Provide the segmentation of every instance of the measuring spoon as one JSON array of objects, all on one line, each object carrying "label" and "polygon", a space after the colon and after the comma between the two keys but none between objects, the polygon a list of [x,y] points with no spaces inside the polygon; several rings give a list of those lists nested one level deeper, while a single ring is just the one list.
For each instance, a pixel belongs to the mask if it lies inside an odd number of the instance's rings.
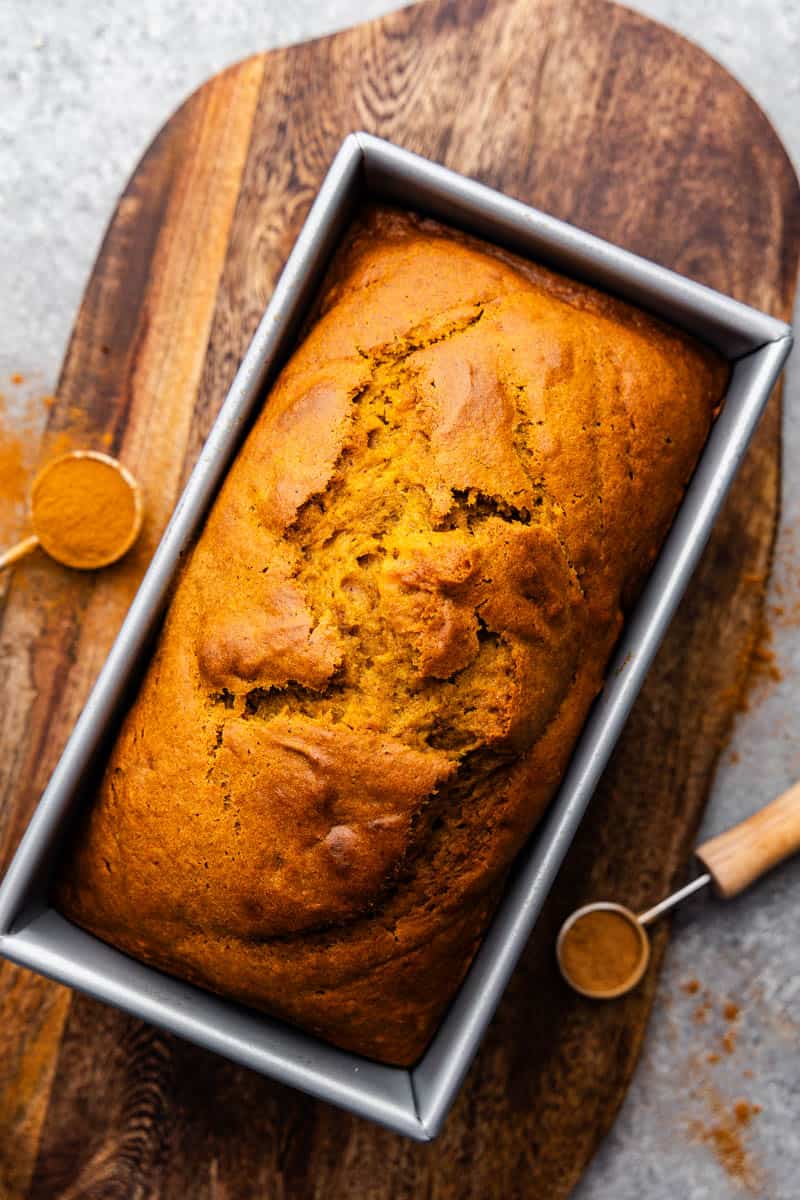
[{"label": "measuring spoon", "polygon": [[[611,999],[629,992],[640,982],[648,965],[650,949],[646,926],[691,895],[711,884],[718,898],[728,899],[738,894],[776,865],[800,850],[800,785],[799,781],[766,806],[730,829],[712,838],[696,849],[695,854],[705,869],[703,873],[667,898],[638,915],[621,904],[602,901],[583,906],[571,914],[562,926],[557,939],[556,952],[560,971],[567,983],[582,995],[597,999]],[[594,979],[580,968],[592,949],[593,936],[596,950],[613,945],[618,947],[615,960],[595,962]]]},{"label": "measuring spoon", "polygon": [[[33,533],[0,556],[0,569],[10,566],[40,546],[54,559],[70,567],[87,570],[107,566],[121,558],[132,546],[141,529],[143,509],[140,489],[135,479],[118,460],[98,451],[73,451],[46,464],[35,477],[31,493],[31,521]],[[107,529],[108,513],[99,508],[83,513],[81,521],[70,526],[53,519],[58,513],[54,501],[61,495],[68,496],[71,488],[75,488],[79,470],[84,474],[87,460],[99,476],[106,472],[113,472],[117,490],[116,517],[121,511],[126,518],[119,522],[118,535],[111,546],[105,545],[100,553],[94,546],[94,531]]]}]

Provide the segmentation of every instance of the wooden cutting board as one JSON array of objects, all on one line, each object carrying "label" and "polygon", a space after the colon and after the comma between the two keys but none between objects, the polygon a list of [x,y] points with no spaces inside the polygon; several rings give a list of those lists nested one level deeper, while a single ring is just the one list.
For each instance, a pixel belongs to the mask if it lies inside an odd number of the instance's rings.
[{"label": "wooden cutting board", "polygon": [[[754,102],[715,62],[673,33],[627,10],[595,0],[432,0],[328,39],[256,56],[209,81],[170,119],[143,158],[116,210],[84,297],[41,449],[42,458],[69,441],[116,451],[144,483],[149,517],[141,545],[128,562],[88,577],[34,558],[0,582],[3,669],[0,681],[0,855],[7,862],[87,694],[342,135],[359,127],[381,134],[781,317],[790,315],[800,242],[798,183],[777,137]],[[5,963],[0,974],[0,1194],[4,1200],[94,1197],[223,1198],[543,1198],[566,1196],[616,1114],[639,1053],[668,929],[656,930],[652,971],[636,995],[596,1008],[568,994],[553,970],[553,934],[565,912],[589,898],[608,895],[641,907],[666,893],[683,869],[756,638],[778,507],[780,412],[776,397],[548,906],[439,1142],[422,1147],[312,1101]]]}]

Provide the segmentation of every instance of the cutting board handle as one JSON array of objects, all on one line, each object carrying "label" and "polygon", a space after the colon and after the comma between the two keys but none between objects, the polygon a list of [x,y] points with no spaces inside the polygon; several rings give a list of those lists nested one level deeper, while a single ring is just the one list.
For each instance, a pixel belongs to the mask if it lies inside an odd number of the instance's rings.
[{"label": "cutting board handle", "polygon": [[732,828],[709,840],[696,850],[697,856],[707,869],[719,894],[724,898],[735,896],[773,867],[800,850],[800,780],[765,807]]}]

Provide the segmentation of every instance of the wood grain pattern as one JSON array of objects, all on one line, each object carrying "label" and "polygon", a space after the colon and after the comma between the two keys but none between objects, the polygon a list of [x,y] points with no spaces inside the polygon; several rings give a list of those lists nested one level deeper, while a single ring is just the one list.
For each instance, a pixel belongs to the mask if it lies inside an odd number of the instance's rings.
[{"label": "wood grain pattern", "polygon": [[[18,568],[1,593],[0,864],[8,860],[107,651],[169,512],[205,437],[335,149],[346,131],[366,127],[784,318],[790,313],[800,242],[798,182],[770,126],[748,95],[706,55],[661,27],[601,0],[429,0],[424,4],[327,39],[259,56],[213,79],[171,119],[143,158],[114,215],[81,306],[42,451],[44,456],[81,411],[80,442],[100,448],[103,434],[145,483],[150,519],[140,547],[127,561],[94,577],[67,572],[37,557]],[[639,1053],[668,928],[655,930],[653,964],[643,988],[620,1003],[598,1007],[568,994],[553,966],[552,939],[563,914],[586,899],[608,896],[642,907],[666,892],[683,868],[742,681],[740,663],[756,633],[778,511],[780,410],[776,397],[537,929],[439,1142],[422,1147],[358,1121],[5,964],[0,975],[4,1020],[0,1041],[0,1193],[5,1200],[133,1196],[162,1200],[320,1197],[555,1200],[567,1195],[617,1111]],[[705,652],[712,633],[719,654]]]}]

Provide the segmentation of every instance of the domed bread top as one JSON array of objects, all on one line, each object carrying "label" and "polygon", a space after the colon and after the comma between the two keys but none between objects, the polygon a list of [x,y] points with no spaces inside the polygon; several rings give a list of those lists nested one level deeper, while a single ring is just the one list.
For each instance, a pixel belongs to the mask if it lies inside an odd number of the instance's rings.
[{"label": "domed bread top", "polygon": [[345,1048],[388,1062],[410,1064],[421,1054],[462,978],[500,895],[506,871],[557,788],[630,603],[640,588],[683,494],[727,383],[727,365],[686,336],[607,296],[413,216],[377,208],[359,220],[337,256],[306,338],[285,367],[223,487],[176,592],[157,648],[61,880],[58,902],[68,917],[148,963],[287,1019]]}]

